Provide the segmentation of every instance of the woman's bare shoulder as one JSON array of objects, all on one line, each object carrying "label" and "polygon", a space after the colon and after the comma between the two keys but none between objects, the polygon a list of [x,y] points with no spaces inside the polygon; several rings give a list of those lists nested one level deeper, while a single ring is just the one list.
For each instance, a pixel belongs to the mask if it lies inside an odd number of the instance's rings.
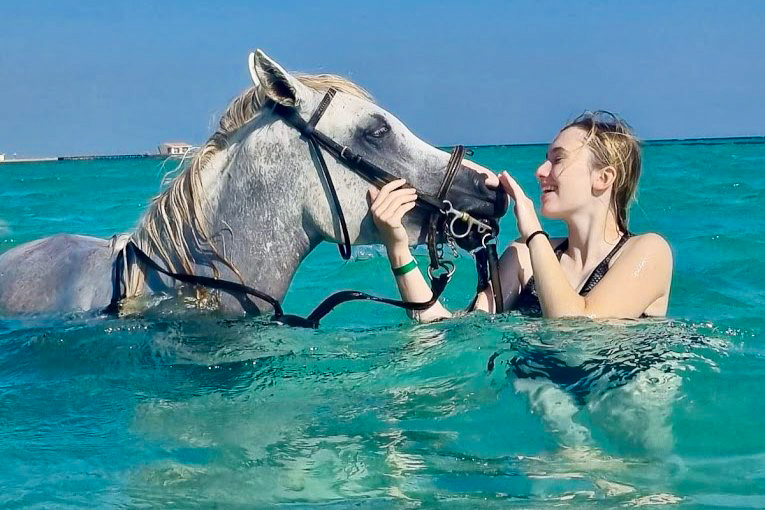
[{"label": "woman's bare shoulder", "polygon": [[625,247],[625,251],[634,254],[644,254],[666,259],[671,261],[673,258],[671,247],[666,239],[657,233],[651,232],[632,236]]},{"label": "woman's bare shoulder", "polygon": [[670,280],[673,271],[674,259],[671,247],[665,238],[656,233],[646,233],[632,236],[621,251],[611,262],[610,267],[620,266],[633,267],[633,271],[641,272],[645,269],[653,268],[653,272],[666,275]]}]

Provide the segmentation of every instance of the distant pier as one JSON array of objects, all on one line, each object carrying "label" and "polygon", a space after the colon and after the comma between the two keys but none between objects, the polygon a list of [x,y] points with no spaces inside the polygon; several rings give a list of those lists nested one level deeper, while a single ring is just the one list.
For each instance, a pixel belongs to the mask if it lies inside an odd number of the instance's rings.
[{"label": "distant pier", "polygon": [[48,157],[38,158],[0,159],[0,164],[11,163],[36,163],[62,161],[78,161],[101,160],[118,160],[141,159],[151,158],[154,159],[162,159],[167,158],[167,155],[157,154],[124,154],[120,155],[93,155],[71,156]]},{"label": "distant pier", "polygon": [[70,161],[93,160],[116,160],[133,159],[156,158],[166,157],[160,154],[126,154],[124,155],[113,155],[91,156],[63,156],[56,158],[59,161]]},{"label": "distant pier", "polygon": [[4,153],[0,153],[0,164],[5,163],[36,163],[62,161],[82,161],[105,160],[157,159],[166,159],[171,158],[184,157],[193,150],[193,146],[189,143],[178,141],[166,142],[159,145],[157,153],[128,154],[108,155],[91,155],[65,156],[34,158],[14,158],[8,159]]}]

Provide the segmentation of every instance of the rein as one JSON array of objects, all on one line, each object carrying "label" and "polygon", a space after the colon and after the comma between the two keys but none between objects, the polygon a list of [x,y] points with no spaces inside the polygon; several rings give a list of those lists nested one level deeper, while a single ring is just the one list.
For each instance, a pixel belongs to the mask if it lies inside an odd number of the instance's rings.
[{"label": "rein", "polygon": [[[430,259],[428,274],[431,280],[432,298],[424,302],[409,302],[375,296],[359,291],[339,291],[326,298],[307,317],[285,314],[279,301],[266,293],[240,283],[204,276],[174,272],[162,267],[130,240],[118,254],[115,264],[112,299],[103,313],[116,314],[119,310],[120,302],[127,294],[122,289],[125,266],[135,259],[164,275],[182,282],[244,295],[253,306],[257,307],[248,297],[253,296],[268,303],[273,309],[272,321],[289,326],[318,328],[320,321],[338,305],[348,301],[365,300],[383,303],[412,311],[426,310],[435,304],[453,275],[455,267],[451,261],[443,259],[443,245],[438,242],[440,232],[444,233],[447,241],[456,254],[455,242],[463,246],[478,246],[470,252],[475,256],[479,279],[478,292],[488,288],[490,278],[493,285],[496,312],[502,312],[502,293],[497,268],[496,238],[498,227],[458,210],[445,198],[462,163],[465,153],[464,146],[457,146],[450,157],[442,183],[435,197],[417,190],[417,206],[430,211],[427,242]],[[309,145],[325,180],[340,227],[341,242],[338,246],[342,258],[348,260],[351,255],[351,244],[345,219],[337,193],[321,149],[325,150],[349,169],[377,188],[398,178],[393,174],[353,152],[351,148],[341,145],[315,128],[337,92],[330,87],[307,123],[302,119],[295,108],[274,103],[273,110],[286,123],[298,131]],[[440,274],[434,275],[437,270],[444,270]],[[464,224],[463,230],[458,229],[460,224]],[[475,301],[469,309],[474,309]]]}]

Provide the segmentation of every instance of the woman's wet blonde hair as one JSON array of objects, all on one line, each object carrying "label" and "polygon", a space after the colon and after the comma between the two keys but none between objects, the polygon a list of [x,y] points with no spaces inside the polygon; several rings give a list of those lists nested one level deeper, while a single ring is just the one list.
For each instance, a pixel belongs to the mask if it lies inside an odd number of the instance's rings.
[{"label": "woman's wet blonde hair", "polygon": [[587,112],[579,116],[564,127],[561,131],[573,127],[580,128],[586,132],[585,144],[589,147],[592,155],[593,168],[600,169],[610,166],[616,170],[616,176],[613,186],[610,205],[613,209],[618,227],[624,233],[629,232],[628,225],[630,203],[634,199],[641,173],[642,159],[641,143],[628,123],[619,117],[607,111]]}]

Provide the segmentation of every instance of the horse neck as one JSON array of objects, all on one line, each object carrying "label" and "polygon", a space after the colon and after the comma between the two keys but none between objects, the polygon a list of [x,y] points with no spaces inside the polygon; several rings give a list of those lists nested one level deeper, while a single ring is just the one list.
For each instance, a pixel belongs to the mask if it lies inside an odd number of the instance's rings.
[{"label": "horse neck", "polygon": [[219,174],[223,181],[210,218],[213,231],[222,233],[220,245],[225,246],[225,256],[240,272],[245,283],[282,300],[301,262],[323,239],[306,216],[304,200],[307,196],[305,179],[298,178],[305,170],[307,150],[303,142],[280,126],[270,126],[230,146],[225,168]]},{"label": "horse neck", "polygon": [[[237,280],[282,300],[301,262],[320,242],[334,234],[333,218],[326,194],[307,145],[293,129],[264,116],[254,121],[254,126],[227,140],[226,147],[214,153],[199,172],[200,188],[204,194],[206,229],[211,235],[212,245],[221,257],[207,250],[191,250],[191,268],[185,269],[181,263],[182,256],[175,247],[178,243],[168,242],[172,230],[156,215],[147,214],[135,235],[141,247],[151,255],[163,252],[170,255],[158,257],[176,270]],[[192,222],[185,222],[182,235],[188,247],[194,247],[200,234]],[[145,234],[149,225],[159,232],[154,242],[147,242]],[[345,202],[345,193],[361,193],[361,191],[340,189],[340,199]],[[351,240],[358,241],[358,228],[351,228]],[[356,214],[351,208],[346,208],[346,213]]]},{"label": "horse neck", "polygon": [[[283,299],[300,263],[323,238],[306,218],[303,201],[306,183],[298,177],[312,161],[305,161],[307,152],[303,142],[285,127],[270,126],[264,121],[261,128],[256,127],[247,134],[229,139],[226,148],[213,155],[199,174],[205,194],[207,229],[212,235],[212,243],[221,258],[207,253],[194,252],[193,271],[197,274],[210,274],[212,266],[219,270],[221,278],[237,280],[279,299]],[[194,246],[195,229],[186,227],[184,234],[188,246]]]}]

